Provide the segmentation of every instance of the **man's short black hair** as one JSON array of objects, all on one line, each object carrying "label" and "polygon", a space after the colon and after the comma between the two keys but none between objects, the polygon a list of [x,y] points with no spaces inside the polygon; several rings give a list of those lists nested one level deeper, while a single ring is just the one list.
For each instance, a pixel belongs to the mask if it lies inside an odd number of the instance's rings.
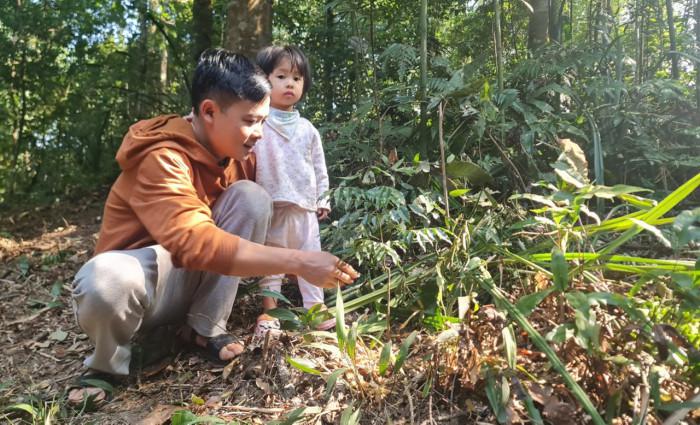
[{"label": "man's short black hair", "polygon": [[303,78],[303,86],[302,97],[311,88],[312,82],[312,78],[310,65],[308,59],[298,47],[288,45],[286,46],[270,46],[263,49],[258,52],[256,60],[259,67],[269,76],[278,65],[283,58],[289,59],[292,69],[296,69]]},{"label": "man's short black hair", "polygon": [[209,49],[203,52],[194,73],[191,90],[191,99],[195,114],[199,114],[199,104],[207,98],[216,100],[224,110],[237,100],[243,100],[258,102],[270,94],[270,85],[265,75],[259,68],[243,55],[230,52],[224,49]]}]

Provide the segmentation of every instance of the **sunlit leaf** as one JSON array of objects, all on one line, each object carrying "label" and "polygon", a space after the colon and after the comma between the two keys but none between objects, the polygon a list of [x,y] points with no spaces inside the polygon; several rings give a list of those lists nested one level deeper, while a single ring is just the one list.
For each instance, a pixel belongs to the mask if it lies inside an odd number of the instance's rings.
[{"label": "sunlit leaf", "polygon": [[297,358],[287,357],[287,361],[290,365],[299,370],[303,372],[315,375],[321,375],[321,372],[316,368],[316,364],[310,360],[301,358]]}]

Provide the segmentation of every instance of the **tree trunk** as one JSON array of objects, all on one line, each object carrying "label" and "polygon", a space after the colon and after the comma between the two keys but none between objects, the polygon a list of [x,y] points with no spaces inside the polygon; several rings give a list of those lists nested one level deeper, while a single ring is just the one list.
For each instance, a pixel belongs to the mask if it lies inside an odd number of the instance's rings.
[{"label": "tree trunk", "polygon": [[[696,52],[700,52],[700,0],[696,0],[695,9],[695,42]],[[700,63],[696,62],[695,61],[694,65],[696,76],[696,104],[698,111],[698,115],[695,116],[700,116]]]},{"label": "tree trunk", "polygon": [[667,19],[669,35],[671,64],[671,74],[673,79],[679,79],[678,58],[676,51],[676,38],[675,25],[673,11],[673,4],[672,0],[666,0]]},{"label": "tree trunk", "polygon": [[644,20],[643,7],[640,3],[644,0],[636,0],[635,27],[635,41],[636,55],[635,78],[635,83],[640,85],[643,80],[644,60],[644,31],[643,26]]},{"label": "tree trunk", "polygon": [[212,43],[213,25],[213,17],[211,0],[194,0],[192,6],[192,34],[193,38],[192,57],[196,64],[202,52],[211,47]]},{"label": "tree trunk", "polygon": [[569,31],[570,29],[569,40],[571,42],[573,42],[574,36],[574,26],[575,28],[574,22],[575,24],[574,17],[574,1],[570,0],[569,7]]},{"label": "tree trunk", "polygon": [[323,69],[324,77],[322,82],[323,88],[326,121],[330,122],[334,115],[335,92],[334,75],[334,57],[332,53],[334,46],[334,22],[335,18],[332,10],[330,6],[331,0],[326,0],[326,18],[325,49],[322,53],[323,61]]},{"label": "tree trunk", "polygon": [[149,51],[149,44],[151,20],[148,17],[148,10],[150,2],[146,1],[138,2],[139,22],[139,40],[140,60],[137,82],[138,89],[135,95],[135,106],[136,118],[140,119],[144,117],[146,108],[144,104],[144,98],[143,94],[148,92],[148,71],[150,58]]},{"label": "tree trunk", "polygon": [[11,182],[9,186],[9,194],[10,196],[14,194],[17,188],[17,168],[19,156],[21,152],[24,137],[24,133],[26,122],[27,108],[27,104],[25,84],[27,58],[26,45],[23,40],[22,57],[20,67],[19,82],[20,104],[20,110],[17,116],[17,123],[13,132],[13,137],[14,149],[11,170],[12,168],[12,175]]},{"label": "tree trunk", "polygon": [[420,76],[418,93],[418,97],[420,104],[420,120],[419,135],[423,153],[427,155],[429,142],[428,141],[427,114],[427,96],[426,92],[427,88],[427,6],[428,0],[421,0],[419,22],[420,50]]},{"label": "tree trunk", "polygon": [[550,0],[549,9],[549,36],[550,40],[557,43],[561,43],[562,36],[561,32],[563,28],[561,28],[563,8],[564,4],[564,0]]},{"label": "tree trunk", "polygon": [[549,24],[549,13],[548,0],[534,0],[530,2],[534,12],[530,16],[528,28],[528,48],[533,51],[546,44],[548,40]]},{"label": "tree trunk", "polygon": [[501,22],[501,9],[500,0],[494,0],[495,24],[495,48],[496,58],[497,80],[499,90],[502,91],[504,87],[503,78],[503,54],[502,56],[503,49],[502,45]]},{"label": "tree trunk", "polygon": [[163,43],[160,54],[161,54],[160,66],[159,81],[162,94],[166,92],[168,85],[168,71],[169,57],[168,46],[164,43]]},{"label": "tree trunk", "polygon": [[225,47],[232,51],[241,53],[254,60],[257,51],[261,48],[271,44],[272,38],[272,0],[231,0],[228,5],[227,16],[227,38]]}]

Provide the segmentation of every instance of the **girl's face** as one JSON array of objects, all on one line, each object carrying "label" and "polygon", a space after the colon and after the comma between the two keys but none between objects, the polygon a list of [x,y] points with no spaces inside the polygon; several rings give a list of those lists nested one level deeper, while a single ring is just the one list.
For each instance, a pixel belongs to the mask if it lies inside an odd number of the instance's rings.
[{"label": "girl's face", "polygon": [[272,87],[270,105],[277,109],[288,111],[293,110],[293,106],[300,100],[303,94],[303,89],[304,81],[303,77],[295,67],[293,70],[289,58],[282,58],[272,72],[268,77]]}]

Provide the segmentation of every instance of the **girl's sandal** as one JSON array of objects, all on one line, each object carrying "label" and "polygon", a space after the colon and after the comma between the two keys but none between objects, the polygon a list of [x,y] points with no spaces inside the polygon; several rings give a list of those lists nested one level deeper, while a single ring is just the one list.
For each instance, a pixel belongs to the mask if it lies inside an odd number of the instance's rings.
[{"label": "girl's sandal", "polygon": [[281,325],[279,320],[267,314],[263,313],[257,319],[254,333],[256,337],[263,338],[269,333],[271,337],[277,337],[282,334]]}]

